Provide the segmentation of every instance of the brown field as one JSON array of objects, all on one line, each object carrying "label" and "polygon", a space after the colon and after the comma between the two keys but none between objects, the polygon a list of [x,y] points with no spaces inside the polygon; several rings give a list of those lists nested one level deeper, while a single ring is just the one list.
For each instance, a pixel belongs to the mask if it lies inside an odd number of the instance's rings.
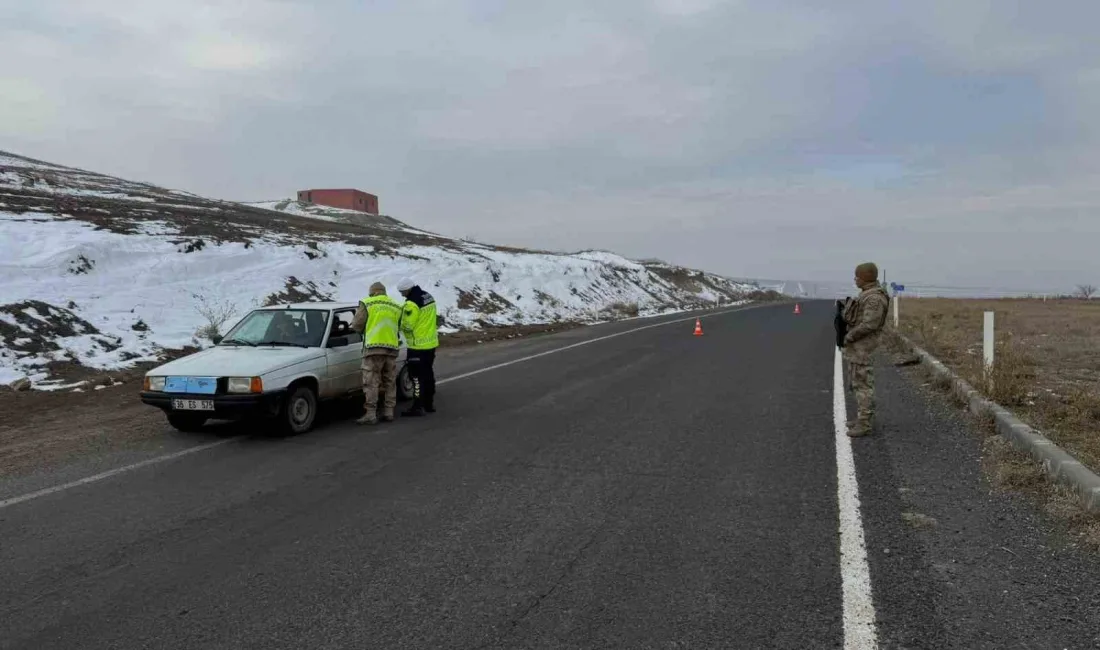
[{"label": "brown field", "polygon": [[[1096,471],[1100,469],[1100,300],[1009,300],[913,299],[903,297],[900,302],[899,325],[901,332],[945,363],[973,385],[1013,412]],[[995,363],[991,384],[985,381],[982,365],[982,331],[984,310],[996,313],[996,340]]]}]

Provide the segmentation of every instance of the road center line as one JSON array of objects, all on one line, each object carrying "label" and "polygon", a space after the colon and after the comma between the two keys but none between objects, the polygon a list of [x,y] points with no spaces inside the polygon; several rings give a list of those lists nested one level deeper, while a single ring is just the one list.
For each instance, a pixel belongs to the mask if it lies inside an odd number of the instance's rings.
[{"label": "road center line", "polygon": [[847,435],[847,411],[845,398],[842,353],[837,347],[834,365],[834,425],[836,437],[840,547],[840,566],[842,586],[844,649],[849,650],[875,650],[877,646],[877,631],[860,505],[854,459],[850,439]]},{"label": "road center line", "polygon": [[[513,365],[572,349],[642,331],[678,323],[693,321],[701,317],[691,316],[691,317],[676,319],[648,325],[584,341],[501,363],[458,375],[438,380],[437,385],[466,378]],[[754,305],[707,314],[710,316],[719,316],[761,306]]]},{"label": "road center line", "polygon": [[[237,437],[220,440],[137,462],[73,481],[5,499],[0,501],[1,509],[74,488],[96,482],[124,473],[210,449],[222,446],[235,441]],[[450,377],[438,380],[436,384],[444,384],[568,350],[638,332],[674,324],[693,321],[703,316],[691,316],[647,325],[616,333],[579,342]],[[723,315],[758,307],[763,305],[751,305],[705,314],[710,317]]]}]

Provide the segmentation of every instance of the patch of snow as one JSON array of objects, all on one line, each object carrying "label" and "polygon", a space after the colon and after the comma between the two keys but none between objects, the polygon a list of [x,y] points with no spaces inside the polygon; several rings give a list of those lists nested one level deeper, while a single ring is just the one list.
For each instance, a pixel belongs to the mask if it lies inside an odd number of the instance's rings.
[{"label": "patch of snow", "polygon": [[285,200],[244,203],[243,205],[282,213],[324,221],[342,223],[362,223],[366,221],[375,227],[396,232],[401,232],[424,236],[424,235],[447,239],[451,238],[439,235],[397,223],[388,222],[386,217],[371,214],[356,210],[337,208],[302,202],[291,199]]},{"label": "patch of snow", "polygon": [[44,323],[49,324],[50,320],[38,313],[38,311],[33,307],[28,307],[23,310],[23,313],[31,317]]},{"label": "patch of snow", "polygon": [[9,365],[2,362],[8,361],[2,357],[0,357],[0,385],[7,385],[24,378],[26,374]]},{"label": "patch of snow", "polygon": [[11,156],[0,152],[0,166],[20,167],[22,168],[42,170],[65,170],[66,168],[60,166],[47,163],[38,163],[32,162]]},{"label": "patch of snow", "polygon": [[361,211],[331,207],[301,202],[291,199],[286,200],[258,202],[243,204],[249,206],[297,216],[308,217],[328,221],[346,221],[338,217],[357,217],[370,216]]},{"label": "patch of snow", "polygon": [[40,379],[33,382],[33,386],[36,390],[49,391],[56,391],[72,389],[76,388],[78,391],[81,386],[87,385],[87,381],[82,381],[71,383],[65,383],[61,380],[56,380]]},{"label": "patch of snow", "polygon": [[178,235],[180,231],[179,227],[164,221],[145,221],[135,225],[134,230],[141,234],[152,236],[157,236]]},{"label": "patch of snow", "polygon": [[182,204],[157,202],[157,207],[204,211],[221,211],[223,208],[214,207],[198,204]]},{"label": "patch of snow", "polygon": [[74,196],[122,200],[147,203],[155,203],[156,199],[151,197],[143,196],[135,196],[122,192],[66,187],[59,187],[57,188],[51,188],[48,191]]}]

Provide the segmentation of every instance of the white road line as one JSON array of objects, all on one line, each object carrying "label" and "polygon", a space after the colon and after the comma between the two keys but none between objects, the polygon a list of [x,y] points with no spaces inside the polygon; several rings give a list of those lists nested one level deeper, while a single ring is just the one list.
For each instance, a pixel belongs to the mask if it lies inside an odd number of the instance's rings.
[{"label": "white road line", "polygon": [[844,644],[845,650],[873,650],[877,648],[877,634],[871,584],[864,537],[854,459],[850,439],[847,435],[847,418],[841,350],[837,347],[834,366],[834,423],[836,443],[840,544],[840,567],[842,582]]},{"label": "white road line", "polygon": [[83,485],[99,481],[122,473],[174,459],[191,454],[217,447],[233,442],[236,438],[227,438],[221,440],[189,448],[168,454],[155,457],[83,478],[78,480],[10,498],[0,501],[0,509]]},{"label": "white road line", "polygon": [[[90,476],[74,481],[6,499],[0,501],[0,509],[112,477],[127,472],[217,447],[233,442],[237,438],[228,438],[210,443],[155,457]],[[443,379],[438,380],[436,384],[444,384],[564,351],[634,333],[673,324],[693,321],[702,316],[692,316],[648,325],[588,340],[502,363]],[[761,306],[753,305],[706,314],[706,316],[719,316]]]},{"label": "white road line", "polygon": [[[438,380],[436,384],[441,384],[478,375],[487,372],[576,348],[642,331],[678,323],[693,321],[700,317],[692,316],[686,318],[664,321],[584,341],[498,364],[444,379]],[[707,316],[718,316],[745,310],[761,305],[753,305],[709,314]]]}]

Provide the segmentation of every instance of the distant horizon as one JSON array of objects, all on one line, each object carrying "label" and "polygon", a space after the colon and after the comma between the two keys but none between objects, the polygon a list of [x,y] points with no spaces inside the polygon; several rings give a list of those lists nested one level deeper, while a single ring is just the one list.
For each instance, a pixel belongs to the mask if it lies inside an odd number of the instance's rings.
[{"label": "distant horizon", "polygon": [[[1031,289],[987,286],[983,287],[969,286],[954,286],[912,282],[901,282],[905,289],[900,295],[904,297],[982,298],[1012,298],[1073,296],[1077,287],[1040,289],[1036,288]],[[759,283],[762,288],[774,288],[786,284],[783,293],[794,296],[798,294],[798,283],[802,284],[808,298],[833,298],[856,294],[858,291],[852,282],[801,280],[782,280],[771,278],[753,278],[730,276],[733,280]]]},{"label": "distant horizon", "polygon": [[[484,237],[478,237],[474,240],[485,245],[525,248],[565,254],[573,254],[592,251],[609,252],[637,262],[659,262],[723,276],[733,280],[760,284],[764,289],[787,284],[784,293],[797,296],[797,285],[801,282],[807,294],[813,293],[810,287],[817,286],[820,297],[841,297],[855,293],[855,288],[850,281],[838,280],[775,279],[772,275],[758,276],[730,273],[672,259],[671,255],[631,255],[616,247],[594,245],[571,249],[538,248],[527,245],[492,241]],[[905,288],[903,295],[937,297],[986,298],[1073,295],[1077,286],[1053,287],[1012,288],[1005,286],[972,286],[938,283],[903,281]],[[35,163],[50,165],[116,178],[111,174],[1,148],[0,155],[14,156]],[[228,199],[195,194],[206,199],[248,205],[254,207],[258,204],[284,201],[301,202],[296,195],[299,190],[291,190],[289,195],[274,199],[250,200]],[[382,211],[377,215],[394,219],[413,228],[426,229],[391,213]],[[123,179],[134,182],[155,185],[167,190],[194,193],[142,179]],[[439,232],[438,234],[449,237],[456,236]],[[879,264],[888,274],[890,269]],[[898,280],[890,280],[887,275],[887,284]]]}]

